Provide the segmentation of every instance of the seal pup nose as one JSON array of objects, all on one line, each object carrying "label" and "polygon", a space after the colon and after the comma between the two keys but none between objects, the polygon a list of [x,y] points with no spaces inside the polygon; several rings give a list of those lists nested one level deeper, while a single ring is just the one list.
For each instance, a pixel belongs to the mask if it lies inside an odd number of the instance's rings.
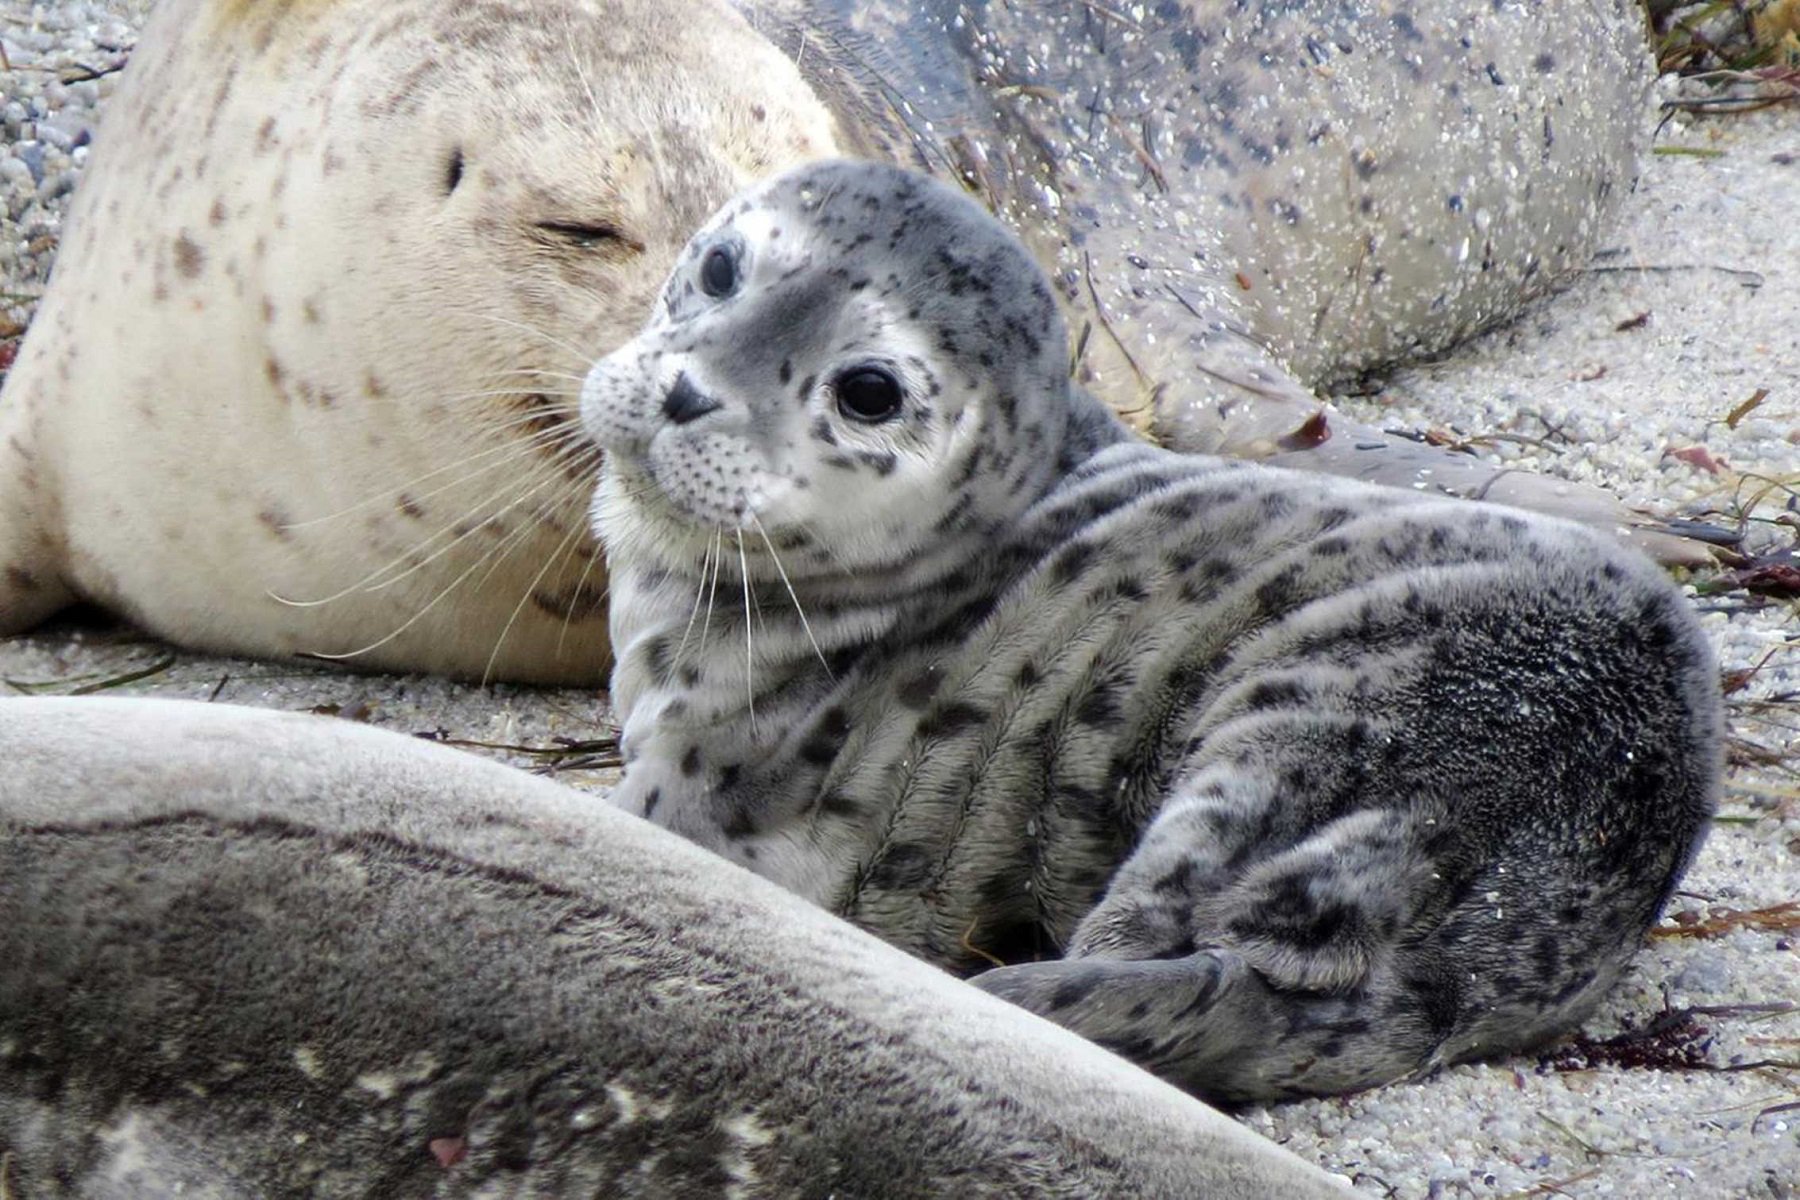
[{"label": "seal pup nose", "polygon": [[719,401],[700,392],[683,372],[679,374],[666,395],[663,405],[663,413],[671,421],[678,425],[688,424],[722,407]]}]

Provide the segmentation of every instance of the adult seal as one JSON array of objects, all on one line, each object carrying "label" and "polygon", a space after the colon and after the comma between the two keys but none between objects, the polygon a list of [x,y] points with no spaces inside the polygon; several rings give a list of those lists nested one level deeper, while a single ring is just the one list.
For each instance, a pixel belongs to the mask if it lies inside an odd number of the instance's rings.
[{"label": "adult seal", "polygon": [[1349,1194],[1325,1173],[1097,1047],[974,990],[677,838],[559,784],[403,736],[317,717],[184,702],[0,698],[0,1014],[0,1179],[11,1196],[643,1196],[957,1196],[1054,1200],[1112,1197],[1324,1200]]},{"label": "adult seal", "polygon": [[1212,1099],[1255,1101],[1366,1088],[1456,1061],[1531,1047],[1572,1027],[1617,979],[1698,846],[1717,798],[1722,742],[1716,663],[1687,603],[1649,561],[1600,534],[1562,520],[1151,447],[1067,379],[1068,346],[1049,282],[1005,228],[953,189],[882,164],[825,162],[796,170],[732,202],[690,243],[644,331],[589,372],[582,420],[605,454],[594,515],[613,569],[614,697],[626,770],[614,801],[932,961],[961,972],[1003,962],[974,981]]},{"label": "adult seal", "polygon": [[1599,494],[1408,445],[1320,410],[1309,389],[1320,380],[1396,356],[1434,349],[1495,320],[1584,261],[1633,169],[1649,62],[1632,5],[1417,0],[1365,14],[1322,3],[1029,6],[663,3],[527,0],[463,6],[400,0],[292,4],[164,0],[145,29],[71,214],[56,275],[0,401],[0,632],[21,630],[78,596],[96,600],[185,645],[272,656],[319,654],[371,666],[543,681],[592,681],[605,670],[605,569],[579,515],[592,465],[574,435],[574,384],[593,356],[625,340],[698,219],[753,180],[803,161],[845,153],[895,159],[962,182],[1008,219],[1036,251],[1073,326],[1082,383],[1172,443],[1581,512],[1609,528],[1637,521]]}]

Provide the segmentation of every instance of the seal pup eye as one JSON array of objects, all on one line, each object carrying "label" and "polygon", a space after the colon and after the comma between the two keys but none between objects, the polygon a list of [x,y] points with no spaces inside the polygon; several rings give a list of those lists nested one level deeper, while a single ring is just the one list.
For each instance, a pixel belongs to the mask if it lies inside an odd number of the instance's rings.
[{"label": "seal pup eye", "polygon": [[904,398],[903,390],[893,375],[884,368],[866,366],[854,368],[839,376],[834,385],[839,411],[848,418],[865,423],[879,423],[890,419],[900,412]]},{"label": "seal pup eye", "polygon": [[727,297],[735,291],[738,283],[738,271],[735,257],[729,249],[723,246],[715,246],[706,253],[701,266],[700,279],[702,290],[709,296],[716,298]]}]

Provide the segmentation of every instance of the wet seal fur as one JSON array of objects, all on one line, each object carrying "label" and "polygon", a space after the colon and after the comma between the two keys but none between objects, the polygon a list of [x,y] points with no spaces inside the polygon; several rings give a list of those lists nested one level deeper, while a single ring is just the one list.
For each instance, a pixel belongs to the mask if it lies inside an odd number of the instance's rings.
[{"label": "wet seal fur", "polygon": [[1077,329],[1081,379],[1116,409],[1150,415],[1172,444],[1406,481],[1550,506],[1613,528],[1636,520],[1604,494],[1412,445],[1319,412],[1311,386],[1335,374],[1446,344],[1498,318],[1585,261],[1633,170],[1650,61],[1629,0],[1587,5],[1411,0],[1365,15],[1328,4],[1157,4],[1135,18],[1081,6],[986,6],[970,21],[958,5],[562,0],[446,5],[430,0],[163,0],[139,43],[71,212],[52,285],[0,399],[0,633],[20,631],[76,598],[95,600],[180,645],[261,656],[329,655],[363,666],[544,682],[592,682],[605,672],[605,569],[580,517],[592,465],[574,437],[573,383],[593,357],[627,338],[690,231],[733,192],[786,165],[844,153],[893,158],[967,182],[1036,246]]},{"label": "wet seal fur", "polygon": [[1064,328],[1047,279],[1004,227],[955,190],[885,165],[828,162],[800,168],[733,201],[690,243],[646,328],[587,375],[582,420],[605,454],[594,514],[613,570],[614,683],[627,771],[614,800],[933,962],[975,975],[975,982],[1212,1099],[1254,1101],[1367,1088],[1451,1062],[1527,1048],[1570,1029],[1616,981],[1700,843],[1719,791],[1722,739],[1716,663],[1689,605],[1646,558],[1569,521],[1148,447],[1067,378]]}]

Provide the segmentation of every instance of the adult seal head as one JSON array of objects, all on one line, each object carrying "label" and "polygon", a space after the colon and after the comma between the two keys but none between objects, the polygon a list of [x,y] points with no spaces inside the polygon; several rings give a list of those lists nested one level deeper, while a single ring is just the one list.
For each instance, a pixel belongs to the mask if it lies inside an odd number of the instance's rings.
[{"label": "adult seal head", "polygon": [[46,300],[0,401],[0,633],[22,629],[76,597],[94,598],[179,643],[262,655],[323,654],[366,665],[547,681],[595,679],[603,670],[605,572],[579,519],[589,463],[570,439],[575,382],[590,359],[626,339],[692,226],[748,182],[803,160],[849,153],[913,164],[974,189],[1029,241],[1068,316],[1083,384],[1182,448],[1291,459],[1327,469],[1437,487],[1583,512],[1609,529],[1633,519],[1599,494],[1416,447],[1319,411],[1310,389],[1320,379],[1464,337],[1584,261],[1633,169],[1649,62],[1634,6],[1419,0],[1366,13],[1324,3],[996,6],[587,0],[513,0],[476,6],[397,0],[268,5],[232,0],[167,0],[158,6],[105,121]]},{"label": "adult seal head", "polygon": [[0,401],[0,633],[19,629],[77,596],[95,600],[182,644],[268,656],[340,655],[359,665],[586,684],[605,675],[605,573],[583,517],[594,462],[573,434],[571,393],[595,350],[628,337],[688,234],[723,198],[772,170],[831,151],[835,128],[787,60],[731,13],[710,2],[445,5],[414,0],[289,4],[175,0],[159,5],[106,116],[98,158],[77,195],[51,287]]}]

